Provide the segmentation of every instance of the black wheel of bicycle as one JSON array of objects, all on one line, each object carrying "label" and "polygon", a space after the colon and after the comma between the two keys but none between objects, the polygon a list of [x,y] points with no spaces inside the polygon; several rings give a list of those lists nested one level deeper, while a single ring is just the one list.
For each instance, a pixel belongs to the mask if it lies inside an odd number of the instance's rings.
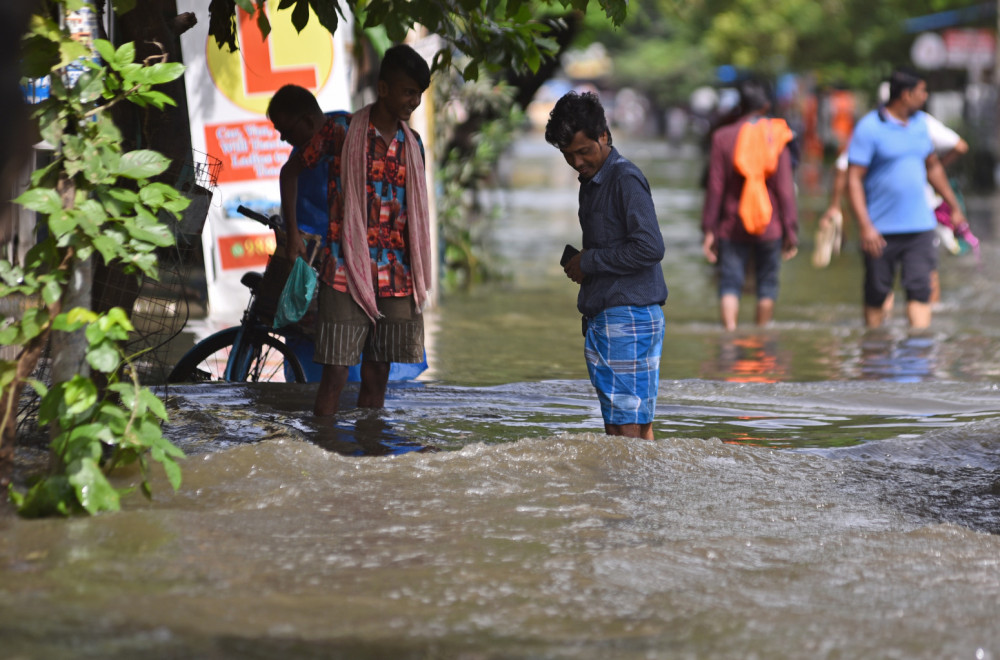
[{"label": "black wheel of bicycle", "polygon": [[[240,328],[233,327],[223,330],[208,337],[197,344],[183,356],[168,376],[168,383],[192,382],[216,382],[225,381],[225,369]],[[242,382],[286,382],[285,367],[286,360],[292,371],[292,382],[307,382],[300,362],[290,348],[273,336],[262,333],[244,343],[244,350],[251,351],[249,366],[245,373],[231,380]]]}]

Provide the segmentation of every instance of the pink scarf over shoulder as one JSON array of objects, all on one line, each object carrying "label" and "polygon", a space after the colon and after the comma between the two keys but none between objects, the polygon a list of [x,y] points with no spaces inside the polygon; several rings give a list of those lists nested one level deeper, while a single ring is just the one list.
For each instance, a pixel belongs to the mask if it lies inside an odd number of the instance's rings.
[{"label": "pink scarf over shoulder", "polygon": [[[346,136],[341,158],[344,205],[341,244],[346,266],[348,291],[373,322],[381,317],[377,307],[376,286],[368,244],[366,174],[368,142],[367,138],[371,104],[353,114]],[[428,288],[431,282],[431,262],[428,201],[424,166],[419,144],[406,122],[401,122],[405,137],[405,197],[407,213],[407,232],[410,266],[415,304],[422,311],[428,299]]]}]

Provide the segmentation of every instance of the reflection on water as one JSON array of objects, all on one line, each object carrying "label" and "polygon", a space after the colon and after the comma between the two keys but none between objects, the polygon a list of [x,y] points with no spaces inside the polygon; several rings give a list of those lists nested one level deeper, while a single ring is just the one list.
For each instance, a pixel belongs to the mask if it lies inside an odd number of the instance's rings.
[{"label": "reflection on water", "polygon": [[[700,254],[695,155],[657,144],[630,144],[616,135],[616,145],[647,171],[667,245],[664,267],[670,291],[654,442],[607,437],[583,359],[575,294],[556,263],[564,243],[578,242],[573,181],[556,151],[534,136],[517,147],[519,188],[508,196],[497,245],[515,267],[510,280],[447,297],[428,316],[430,370],[419,383],[392,383],[383,412],[356,409],[357,385],[347,387],[338,417],[318,420],[310,414],[316,384],[181,386],[165,391],[171,422],[164,432],[188,453],[179,493],[158,478],[152,503],[132,495],[121,514],[70,520],[25,521],[0,517],[0,656],[7,658],[333,658],[368,659],[655,658],[1000,658],[1000,562],[1000,255],[981,223],[982,261],[943,260],[941,272],[944,301],[929,334],[909,334],[899,314],[886,329],[868,333],[860,323],[860,259],[849,248],[824,271],[800,257],[785,265],[775,325],[727,333],[718,327],[711,273]],[[802,200],[803,222],[813,222],[822,201]],[[993,221],[972,199],[972,222]],[[116,477],[122,487],[137,481],[128,471]]]},{"label": "reflection on water", "polygon": [[733,382],[755,382],[768,383],[779,382],[787,378],[789,359],[787,355],[779,355],[779,343],[777,335],[755,334],[743,336],[720,335],[718,359],[705,364],[701,374],[703,378]]},{"label": "reflection on water", "polygon": [[[817,337],[814,332],[811,341],[830,340],[825,346],[816,346],[816,354],[806,353],[803,357],[812,357],[818,371],[829,370],[826,380],[874,380],[906,383],[945,379],[955,376],[955,365],[949,364],[949,357],[943,348],[950,338],[925,334],[909,334],[903,326],[889,329],[860,330],[845,337],[827,336]],[[788,341],[789,331],[776,330],[749,331],[738,334],[722,333],[716,335],[717,358],[703,362],[699,374],[701,378],[738,383],[773,383],[801,379],[809,370],[805,359],[796,359],[794,346]]]},{"label": "reflection on water", "polygon": [[408,435],[381,411],[357,410],[352,414],[339,416],[335,419],[316,420],[313,426],[317,427],[317,431],[309,437],[312,443],[327,450],[350,456],[378,456],[397,455],[417,451],[436,451],[435,447],[421,444]]},{"label": "reflection on water", "polygon": [[891,333],[873,332],[862,341],[859,363],[859,378],[865,379],[888,380],[898,382],[920,382],[936,377],[937,340],[930,336],[916,336],[894,337]]}]

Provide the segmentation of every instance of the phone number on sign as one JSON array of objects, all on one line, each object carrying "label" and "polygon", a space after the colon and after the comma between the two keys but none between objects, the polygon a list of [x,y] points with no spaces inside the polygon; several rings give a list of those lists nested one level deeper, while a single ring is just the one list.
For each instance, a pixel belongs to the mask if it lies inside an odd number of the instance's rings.
[{"label": "phone number on sign", "polygon": [[242,235],[226,236],[218,238],[219,252],[223,270],[252,268],[266,265],[268,258],[275,251],[276,243],[273,234],[253,234],[251,235]]}]

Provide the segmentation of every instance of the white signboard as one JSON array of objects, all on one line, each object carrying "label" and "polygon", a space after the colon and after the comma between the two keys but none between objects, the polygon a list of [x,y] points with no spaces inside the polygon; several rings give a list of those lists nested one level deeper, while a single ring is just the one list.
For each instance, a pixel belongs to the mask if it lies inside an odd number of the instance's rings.
[{"label": "white signboard", "polygon": [[247,270],[262,270],[274,248],[274,234],[263,226],[236,213],[240,204],[267,215],[280,213],[278,174],[291,149],[281,141],[266,116],[267,105],[274,92],[285,84],[296,84],[315,92],[321,108],[350,110],[351,68],[349,29],[340,29],[332,36],[313,15],[304,31],[297,33],[291,22],[291,10],[276,11],[277,2],[265,8],[273,30],[265,41],[261,37],[254,17],[239,9],[237,25],[240,50],[231,54],[208,36],[209,19],[205,0],[177,0],[178,12],[193,11],[199,20],[196,26],[182,35],[182,47],[187,68],[185,76],[193,149],[222,160],[218,186],[203,233],[210,317],[232,321],[238,320],[247,302],[248,292],[238,281]]}]

